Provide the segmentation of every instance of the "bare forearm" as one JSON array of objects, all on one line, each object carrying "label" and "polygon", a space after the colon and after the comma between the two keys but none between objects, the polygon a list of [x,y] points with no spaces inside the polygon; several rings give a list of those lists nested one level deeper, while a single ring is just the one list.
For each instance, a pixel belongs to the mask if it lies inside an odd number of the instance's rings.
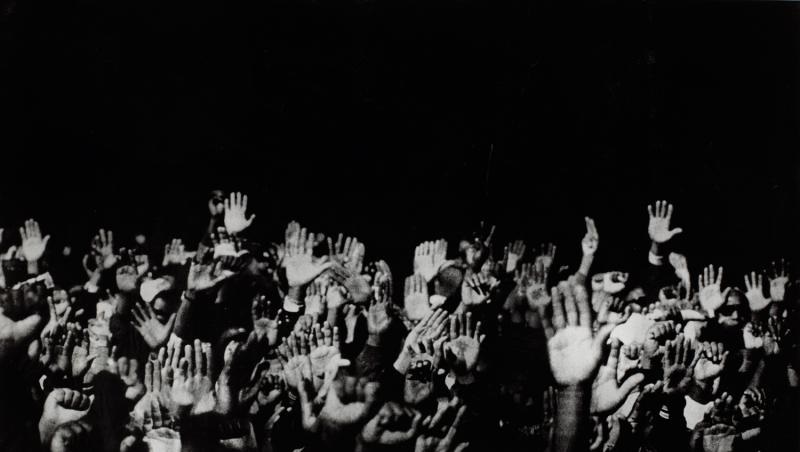
[{"label": "bare forearm", "polygon": [[585,278],[589,276],[592,264],[594,259],[594,255],[593,254],[589,255],[583,255],[578,272],[578,274]]},{"label": "bare forearm", "polygon": [[181,298],[181,303],[178,309],[175,323],[174,334],[183,339],[187,339],[193,310],[193,305],[195,302],[195,294],[187,290]]},{"label": "bare forearm", "polygon": [[584,386],[568,386],[559,390],[553,442],[550,452],[575,452],[588,450],[589,443],[588,426],[591,392],[589,388]]}]

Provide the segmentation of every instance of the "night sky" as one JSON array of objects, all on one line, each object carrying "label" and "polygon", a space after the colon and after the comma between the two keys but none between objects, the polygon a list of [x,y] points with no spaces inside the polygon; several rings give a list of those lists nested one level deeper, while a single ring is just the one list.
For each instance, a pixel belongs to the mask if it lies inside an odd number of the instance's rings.
[{"label": "night sky", "polygon": [[498,241],[521,237],[533,242],[555,240],[566,263],[577,263],[585,214],[596,218],[602,241],[596,269],[627,268],[646,259],[646,203],[664,198],[676,203],[675,225],[686,230],[675,247],[688,253],[694,273],[706,263],[725,263],[733,283],[740,283],[740,272],[764,265],[772,256],[792,255],[797,248],[800,40],[800,6],[795,2],[473,1],[288,1],[241,2],[20,0],[0,21],[0,224],[9,234],[26,217],[38,218],[56,246],[67,242],[84,249],[95,229],[105,225],[128,239],[141,230],[157,242],[174,235],[195,243],[207,224],[206,195],[213,188],[247,191],[257,217],[252,236],[279,239],[286,221],[295,218],[317,231],[354,233],[366,242],[368,258],[386,257],[400,275],[409,273],[414,243],[443,236],[452,240],[475,227],[480,219],[498,222]]}]

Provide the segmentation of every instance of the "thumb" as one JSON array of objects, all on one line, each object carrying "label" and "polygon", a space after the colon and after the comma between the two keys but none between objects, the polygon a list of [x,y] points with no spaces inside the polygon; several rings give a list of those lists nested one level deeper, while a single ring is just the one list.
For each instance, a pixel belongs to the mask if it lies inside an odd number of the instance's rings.
[{"label": "thumb", "polygon": [[670,238],[671,238],[683,232],[683,229],[681,228],[676,228],[670,231],[669,230]]},{"label": "thumb", "polygon": [[48,235],[44,237],[43,240],[42,239],[44,245],[48,245],[47,244],[50,239],[50,235]]},{"label": "thumb", "polygon": [[255,214],[252,214],[249,219],[246,220],[247,225],[250,225],[256,216]]},{"label": "thumb", "polygon": [[632,375],[622,382],[619,388],[621,393],[626,397],[640,384],[644,381],[645,376],[640,373]]},{"label": "thumb", "polygon": [[173,330],[172,329],[176,320],[177,313],[173,313],[169,318],[166,324],[166,326],[169,330]]},{"label": "thumb", "polygon": [[607,324],[601,327],[594,339],[594,346],[596,350],[600,352],[601,356],[605,344],[616,325],[612,324]]}]

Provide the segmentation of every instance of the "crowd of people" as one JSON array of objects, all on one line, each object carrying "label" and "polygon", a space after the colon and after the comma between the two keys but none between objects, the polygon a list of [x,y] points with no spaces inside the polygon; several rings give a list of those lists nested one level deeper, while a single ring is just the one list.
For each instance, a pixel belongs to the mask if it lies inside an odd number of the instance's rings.
[{"label": "crowd of people", "polygon": [[420,243],[406,261],[389,263],[367,253],[368,247],[357,238],[312,232],[296,222],[289,223],[281,241],[259,241],[259,222],[248,211],[247,195],[215,191],[208,200],[210,218],[205,237],[194,247],[174,238],[155,256],[142,235],[122,244],[111,230],[99,230],[82,260],[83,271],[64,271],[36,220],[29,220],[18,230],[21,238],[2,255],[0,330],[0,450],[69,452],[288,451],[404,451],[427,452],[502,451],[757,451],[795,449],[800,362],[795,331],[800,300],[787,263],[781,259],[734,282],[720,267],[708,266],[692,276],[685,255],[671,247],[671,238],[684,232],[672,225],[673,205],[659,200],[642,212],[642,237],[646,226],[651,245],[639,268],[600,272],[592,268],[603,226],[585,217],[586,233],[573,244],[583,250],[579,264],[562,263],[553,244],[536,245],[518,239],[501,248],[494,243],[495,227],[480,226],[475,234]]}]

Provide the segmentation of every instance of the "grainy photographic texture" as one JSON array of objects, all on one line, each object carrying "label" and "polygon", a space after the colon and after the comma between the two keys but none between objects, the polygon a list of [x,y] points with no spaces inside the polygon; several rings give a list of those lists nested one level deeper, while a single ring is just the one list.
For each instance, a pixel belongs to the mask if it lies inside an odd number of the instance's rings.
[{"label": "grainy photographic texture", "polygon": [[757,452],[797,450],[800,439],[800,289],[797,278],[800,93],[800,6],[794,2],[650,0],[549,1],[545,0],[275,0],[252,2],[0,0],[0,452],[334,452],[523,452]]}]

